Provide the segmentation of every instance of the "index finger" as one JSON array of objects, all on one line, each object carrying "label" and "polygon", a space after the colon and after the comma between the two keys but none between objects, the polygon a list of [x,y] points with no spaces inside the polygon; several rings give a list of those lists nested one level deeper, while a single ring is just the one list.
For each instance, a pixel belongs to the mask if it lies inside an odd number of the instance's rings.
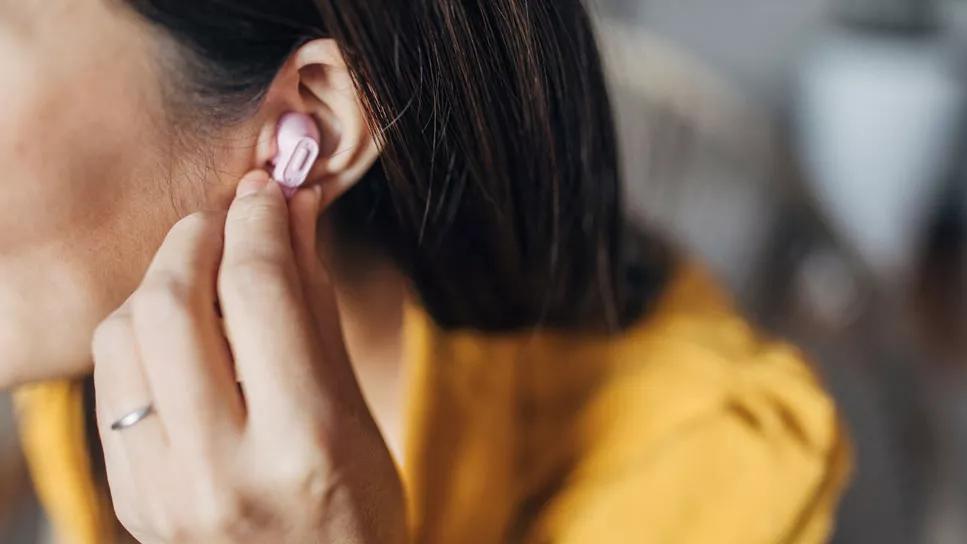
[{"label": "index finger", "polygon": [[218,287],[225,325],[231,342],[237,370],[249,408],[249,417],[256,426],[261,421],[275,427],[299,414],[318,412],[325,400],[319,393],[319,380],[313,363],[320,355],[315,329],[299,278],[289,227],[288,208],[280,188],[264,172],[248,175],[239,186],[238,196],[230,208],[225,228],[224,253],[219,275]]}]

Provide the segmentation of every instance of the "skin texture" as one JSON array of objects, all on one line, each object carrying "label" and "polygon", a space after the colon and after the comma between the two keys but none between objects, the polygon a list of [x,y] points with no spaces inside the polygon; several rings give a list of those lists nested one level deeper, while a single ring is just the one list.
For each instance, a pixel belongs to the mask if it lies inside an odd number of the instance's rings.
[{"label": "skin texture", "polygon": [[310,179],[324,188],[326,201],[335,199],[367,170],[378,155],[350,79],[335,44],[323,39],[304,46],[283,69],[257,113],[235,126],[176,129],[172,118],[182,113],[168,111],[163,91],[172,81],[159,59],[171,57],[170,46],[119,2],[61,0],[0,0],[0,64],[5,70],[0,85],[0,162],[6,168],[0,205],[0,388],[46,379],[90,373],[90,339],[95,326],[132,293],[168,230],[181,218],[198,211],[226,208],[243,173],[264,166],[274,153],[274,127],[284,111],[309,112],[319,123],[327,150]]},{"label": "skin texture", "polygon": [[[172,229],[136,293],[97,330],[95,345],[98,418],[116,512],[126,528],[141,542],[292,542],[403,543],[406,539],[402,487],[393,462],[357,384],[340,329],[335,293],[316,252],[316,218],[322,197],[320,189],[301,191],[287,207],[279,187],[258,171],[241,182],[238,197],[228,212],[191,215]],[[110,430],[117,415],[137,410],[152,398],[158,414],[123,432]],[[223,311],[225,334],[215,308],[217,301]]]},{"label": "skin texture", "polygon": [[[151,67],[152,46],[143,27],[105,2],[75,2],[67,0],[0,0],[0,63],[4,68],[0,91],[0,162],[6,167],[0,213],[0,386],[78,374],[90,370],[89,341],[95,325],[131,292],[168,228],[184,215],[231,197],[231,180],[212,175],[190,176],[189,159],[170,159],[172,140],[165,130],[159,75]],[[218,150],[218,162],[237,178],[251,165],[251,152]]]},{"label": "skin texture", "polygon": [[[77,376],[92,371],[92,336],[99,425],[105,446],[107,470],[119,520],[142,542],[401,542],[405,512],[396,469],[360,390],[343,338],[334,292],[320,261],[315,228],[325,207],[353,186],[380,154],[337,46],[330,40],[317,40],[300,47],[281,70],[257,112],[233,127],[193,127],[170,109],[164,91],[172,82],[161,66],[168,44],[116,2],[63,0],[0,0],[0,105],[0,161],[6,169],[0,213],[0,388],[47,379]],[[326,149],[310,176],[310,185],[288,205],[263,170],[275,152],[275,129],[280,115],[289,111],[309,114],[318,123]],[[152,402],[158,413],[122,434],[108,430],[114,420]],[[224,332],[215,314],[216,300],[224,314]],[[343,309],[355,323],[363,320]]]}]

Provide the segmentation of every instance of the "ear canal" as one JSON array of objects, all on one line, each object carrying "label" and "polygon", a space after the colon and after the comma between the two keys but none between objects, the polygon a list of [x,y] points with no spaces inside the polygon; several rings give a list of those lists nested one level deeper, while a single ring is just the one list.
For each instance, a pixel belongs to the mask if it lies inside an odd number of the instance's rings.
[{"label": "ear canal", "polygon": [[320,133],[313,118],[307,115],[299,113],[286,113],[280,118],[276,134],[278,154],[272,159],[273,177],[282,187],[287,196],[291,196],[307,181],[308,177],[320,154]]}]

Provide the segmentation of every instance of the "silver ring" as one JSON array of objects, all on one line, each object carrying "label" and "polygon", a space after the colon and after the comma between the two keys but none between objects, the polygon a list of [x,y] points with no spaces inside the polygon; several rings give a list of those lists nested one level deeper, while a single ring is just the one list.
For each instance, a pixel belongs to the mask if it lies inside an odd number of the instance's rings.
[{"label": "silver ring", "polygon": [[111,431],[121,431],[132,428],[154,414],[155,410],[153,404],[150,404],[136,411],[130,413],[113,423],[111,426]]}]

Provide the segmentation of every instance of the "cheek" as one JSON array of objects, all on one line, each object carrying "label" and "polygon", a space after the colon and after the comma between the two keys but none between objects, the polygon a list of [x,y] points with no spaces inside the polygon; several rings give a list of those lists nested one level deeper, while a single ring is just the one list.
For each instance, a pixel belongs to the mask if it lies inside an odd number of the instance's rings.
[{"label": "cheek", "polygon": [[155,177],[162,168],[156,150],[162,148],[161,139],[150,134],[150,115],[134,89],[145,80],[122,72],[123,63],[67,62],[56,64],[58,56],[30,47],[13,45],[0,36],[0,183],[0,360],[0,387],[11,368],[15,379],[33,379],[77,372],[86,362],[90,329],[131,290],[162,230],[149,227],[168,221],[156,212],[166,200]]},{"label": "cheek", "polygon": [[[17,238],[35,233],[39,218],[33,216],[31,202],[36,206],[36,199],[43,196],[42,185],[50,185],[49,177],[44,172],[51,169],[56,161],[43,160],[44,150],[56,144],[56,137],[46,137],[41,114],[47,109],[44,104],[50,100],[44,88],[44,76],[34,66],[28,51],[5,43],[1,53],[5,76],[0,83],[0,103],[5,105],[0,111],[0,164],[3,168],[0,178],[0,191],[4,197],[0,201],[0,244],[7,249]],[[48,187],[55,192],[57,187]]]},{"label": "cheek", "polygon": [[[0,387],[4,369],[19,366],[28,370],[28,379],[56,376],[86,368],[90,334],[97,322],[118,306],[135,287],[168,229],[183,215],[204,207],[220,185],[210,172],[196,167],[207,157],[182,162],[171,141],[163,112],[159,81],[151,61],[151,46],[142,41],[146,30],[111,18],[92,7],[87,19],[18,39],[0,31],[0,284]],[[72,2],[73,6],[102,6],[108,2]],[[210,157],[222,171],[222,157]]]},{"label": "cheek", "polygon": [[59,290],[72,290],[71,296],[100,311],[118,301],[130,290],[165,232],[165,226],[174,221],[169,186],[162,181],[169,160],[160,152],[167,147],[158,122],[160,107],[145,98],[156,85],[150,72],[140,69],[138,59],[101,54],[91,47],[90,54],[79,53],[67,61],[46,51],[30,61],[29,54],[15,55],[0,51],[0,62],[4,62],[5,77],[0,78],[0,236],[0,281],[5,289],[28,293],[33,301],[41,297],[40,286],[31,280],[31,270],[62,278]]},{"label": "cheek", "polygon": [[0,247],[8,250],[17,245],[46,245],[57,239],[100,230],[131,201],[125,196],[150,180],[149,170],[158,165],[151,153],[162,145],[148,133],[145,106],[137,99],[136,82],[128,81],[109,66],[63,71],[42,65],[16,61],[4,66],[6,74],[0,86],[0,159],[0,195]]}]

